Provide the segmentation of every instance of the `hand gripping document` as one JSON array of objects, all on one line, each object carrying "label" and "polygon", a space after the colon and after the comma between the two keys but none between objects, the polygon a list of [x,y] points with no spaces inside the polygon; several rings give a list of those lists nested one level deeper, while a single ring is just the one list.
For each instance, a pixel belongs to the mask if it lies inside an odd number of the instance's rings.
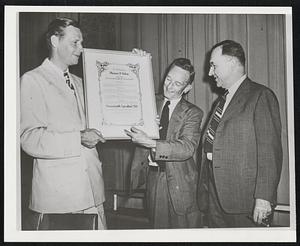
[{"label": "hand gripping document", "polygon": [[151,58],[150,54],[143,56],[138,55],[131,52],[117,51],[94,49],[84,49],[83,56],[84,85],[85,87],[85,104],[88,128],[94,128],[100,130],[105,139],[130,139],[125,133],[124,129],[129,130],[133,125],[147,133],[150,138],[159,139],[159,133],[157,124],[155,119],[157,114],[156,109]]}]

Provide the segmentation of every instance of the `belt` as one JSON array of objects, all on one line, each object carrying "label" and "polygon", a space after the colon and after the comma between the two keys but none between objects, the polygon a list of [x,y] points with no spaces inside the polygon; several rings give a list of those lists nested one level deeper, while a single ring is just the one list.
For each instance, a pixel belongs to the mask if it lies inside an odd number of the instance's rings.
[{"label": "belt", "polygon": [[149,170],[159,172],[165,172],[166,167],[165,162],[162,162],[161,161],[157,162],[158,164],[158,166],[153,166],[149,165]]}]

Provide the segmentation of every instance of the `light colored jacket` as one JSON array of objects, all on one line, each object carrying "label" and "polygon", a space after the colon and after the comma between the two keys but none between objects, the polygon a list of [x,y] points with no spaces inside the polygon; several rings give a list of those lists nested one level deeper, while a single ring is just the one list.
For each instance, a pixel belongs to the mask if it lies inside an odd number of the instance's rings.
[{"label": "light colored jacket", "polygon": [[62,72],[51,62],[47,58],[39,67],[24,74],[21,79],[21,99],[20,103],[21,113],[21,145],[24,151],[34,158],[33,168],[32,191],[29,207],[35,211],[45,213],[59,213],[72,212],[85,209],[100,204],[104,202],[104,185],[102,175],[102,165],[99,159],[96,148],[88,149],[81,144],[80,130],[85,129],[85,123],[84,100],[82,83],[81,79],[71,73],[70,76],[75,88],[75,93],[70,89],[66,83]]}]

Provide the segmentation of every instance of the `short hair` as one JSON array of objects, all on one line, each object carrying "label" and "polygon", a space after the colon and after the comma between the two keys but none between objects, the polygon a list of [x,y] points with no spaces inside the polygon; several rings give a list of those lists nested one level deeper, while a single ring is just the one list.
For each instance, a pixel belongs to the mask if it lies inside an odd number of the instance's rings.
[{"label": "short hair", "polygon": [[174,60],[169,67],[168,72],[170,71],[173,66],[177,66],[183,69],[184,70],[188,71],[190,75],[188,83],[190,84],[194,81],[195,73],[193,65],[192,65],[190,60],[186,58],[178,58]]},{"label": "short hair", "polygon": [[50,52],[51,52],[51,46],[52,48],[51,41],[51,36],[54,35],[61,37],[64,36],[64,29],[69,26],[73,26],[79,28],[80,28],[78,22],[72,19],[68,18],[60,17],[62,18],[57,18],[51,22],[48,26],[48,29],[46,35],[47,45]]},{"label": "short hair", "polygon": [[232,40],[225,40],[221,42],[220,42],[213,46],[212,51],[216,48],[219,47],[223,48],[222,49],[222,55],[226,55],[236,57],[243,66],[245,66],[245,55],[244,51],[242,47],[239,43]]}]

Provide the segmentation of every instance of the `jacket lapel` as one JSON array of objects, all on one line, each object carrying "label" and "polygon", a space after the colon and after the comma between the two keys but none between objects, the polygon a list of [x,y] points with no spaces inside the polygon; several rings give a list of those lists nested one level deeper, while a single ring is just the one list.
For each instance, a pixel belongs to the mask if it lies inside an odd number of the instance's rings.
[{"label": "jacket lapel", "polygon": [[[51,62],[47,59],[43,62],[42,66],[46,75],[45,78],[45,79],[59,90],[65,96],[67,100],[71,100],[73,96],[73,92],[68,87],[65,82],[65,80],[62,74],[58,74],[56,70],[54,70],[52,66],[55,66],[49,63]],[[51,80],[48,79],[51,78]]]},{"label": "jacket lapel", "polygon": [[183,113],[187,107],[183,98],[177,103],[176,107],[175,107],[170,119],[168,128],[167,139],[169,138],[170,134],[170,133],[174,132],[175,128],[181,124],[178,124],[182,121],[182,117]]},{"label": "jacket lapel", "polygon": [[228,105],[221,119],[220,123],[225,121],[232,116],[232,114],[236,113],[242,102],[244,102],[244,101],[249,90],[249,81],[250,81],[247,77],[242,83],[236,92]]},{"label": "jacket lapel", "polygon": [[70,74],[74,83],[75,94],[78,108],[79,114],[82,122],[84,126],[85,127],[86,127],[85,116],[84,98],[83,93],[82,95],[83,90],[82,86],[81,81],[79,81],[71,74]]},{"label": "jacket lapel", "polygon": [[[249,86],[249,78],[246,78],[242,83],[234,95],[232,99],[226,109],[223,115],[219,124],[220,125],[221,124],[229,118],[236,112],[238,112],[236,110],[244,99],[246,94],[247,94]],[[208,122],[204,131],[204,133],[202,139],[202,144],[204,143],[206,136],[208,127],[209,127],[211,120],[217,108],[218,102],[216,102],[213,110],[211,114]],[[220,98],[216,99],[219,100],[219,99]]]},{"label": "jacket lapel", "polygon": [[[45,74],[45,79],[59,90],[60,92],[70,104],[72,104],[74,100],[74,92],[66,85],[64,77],[63,77],[55,71],[50,63],[50,61],[46,59],[43,63],[42,66],[44,70]],[[83,101],[84,102],[83,96],[80,92],[82,85],[78,85],[80,84],[74,76],[70,73],[70,75],[75,88],[75,96],[77,103],[79,115],[81,119],[82,125],[82,127],[85,127],[85,117]],[[48,79],[51,78],[51,80]]]}]

